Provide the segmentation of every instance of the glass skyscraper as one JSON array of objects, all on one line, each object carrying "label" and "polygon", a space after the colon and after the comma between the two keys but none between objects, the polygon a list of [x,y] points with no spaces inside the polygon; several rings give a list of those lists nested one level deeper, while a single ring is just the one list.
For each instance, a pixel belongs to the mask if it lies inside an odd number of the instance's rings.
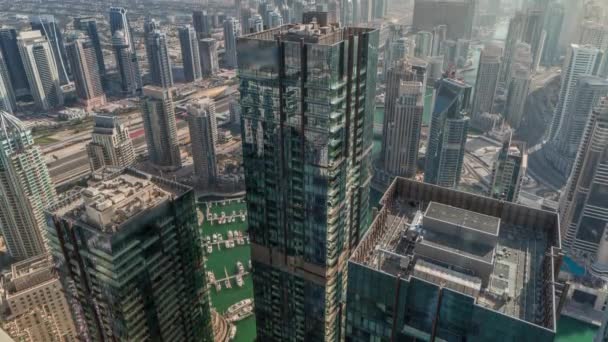
[{"label": "glass skyscraper", "polygon": [[0,110],[0,228],[9,253],[15,260],[21,260],[46,253],[44,229],[45,227],[44,208],[55,200],[56,193],[43,157],[39,147],[35,144],[31,133],[18,118]]},{"label": "glass skyscraper", "polygon": [[213,342],[213,336],[201,241],[197,224],[195,196],[192,188],[165,179],[152,176],[133,169],[103,169],[96,173],[86,188],[65,197],[47,209],[47,227],[52,255],[78,321],[82,323],[83,330],[91,341],[168,341]]},{"label": "glass skyscraper", "polygon": [[432,116],[427,148],[424,181],[429,183],[447,187],[457,187],[460,179],[464,156],[469,123],[468,112],[472,87],[460,81],[448,78],[439,81],[435,104]]},{"label": "glass skyscraper", "polygon": [[372,129],[376,84],[379,33],[376,29],[360,28],[320,27],[315,22],[299,25],[287,25],[238,38],[237,44],[242,116],[243,155],[246,179],[249,233],[251,241],[257,338],[261,341],[339,341],[341,337],[347,261],[351,251],[357,244],[364,228],[369,222],[369,185],[371,178]]}]

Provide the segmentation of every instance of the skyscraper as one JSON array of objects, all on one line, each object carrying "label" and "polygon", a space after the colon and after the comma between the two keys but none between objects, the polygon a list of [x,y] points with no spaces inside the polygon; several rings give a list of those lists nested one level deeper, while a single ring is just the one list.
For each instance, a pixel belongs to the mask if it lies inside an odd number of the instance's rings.
[{"label": "skyscraper", "polygon": [[89,38],[95,50],[96,57],[98,65],[98,68],[102,83],[105,87],[106,79],[106,72],[105,61],[102,48],[98,30],[97,26],[97,22],[95,18],[91,17],[75,17],[74,20],[74,27],[79,30],[83,31]]},{"label": "skyscraper", "polygon": [[431,56],[433,45],[433,34],[428,31],[419,31],[416,35],[415,52],[415,56],[421,58],[425,58]]},{"label": "skyscraper", "polygon": [[195,175],[197,178],[199,185],[206,187],[212,185],[217,176],[216,148],[218,136],[215,108],[215,104],[212,99],[207,98],[203,98],[189,105],[187,109],[188,115],[187,119],[189,128],[192,148],[192,153]]},{"label": "skyscraper", "polygon": [[202,79],[202,67],[200,57],[199,45],[196,33],[193,27],[189,25],[185,25],[179,29],[179,35],[185,80],[189,82],[193,82]]},{"label": "skyscraper", "polygon": [[596,75],[599,71],[600,65],[602,58],[602,52],[595,47],[588,45],[583,46],[575,44],[572,44],[566,56],[562,69],[562,73],[561,88],[558,102],[555,109],[550,129],[549,138],[551,140],[555,139],[558,134],[561,134],[564,120],[574,98],[577,83],[580,77],[584,75]]},{"label": "skyscraper", "polygon": [[103,90],[101,77],[94,43],[91,39],[81,34],[70,37],[66,48],[75,84],[76,92],[84,107],[88,110],[105,105],[106,101],[106,97]]},{"label": "skyscraper", "polygon": [[141,101],[144,126],[149,157],[153,164],[161,168],[176,169],[181,167],[181,158],[177,134],[176,120],[172,95],[170,89],[163,88],[152,86],[145,86],[143,89],[143,97]]},{"label": "skyscraper", "polygon": [[492,181],[490,189],[490,196],[497,199],[516,203],[518,200],[523,178],[525,177],[527,169],[527,163],[528,155],[525,142],[512,141],[511,138],[504,142],[502,148],[498,153],[492,169]]},{"label": "skyscraper", "polygon": [[132,35],[132,31],[128,21],[126,9],[119,7],[110,7],[110,26],[112,37],[112,46],[115,53],[117,66],[121,81],[121,86],[122,90],[125,94],[133,96],[138,95],[142,87],[141,72],[139,68],[139,61],[136,53]]},{"label": "skyscraper", "polygon": [[432,56],[438,56],[442,54],[442,45],[445,40],[447,40],[447,26],[445,25],[439,25],[434,27],[433,28],[433,39]]},{"label": "skyscraper", "polygon": [[473,24],[476,8],[476,0],[415,0],[412,27],[417,31],[422,30],[431,31],[435,27],[439,25],[446,25],[447,29],[447,38],[454,40],[463,38],[470,39],[472,35]]},{"label": "skyscraper", "polygon": [[171,62],[168,49],[166,33],[162,32],[159,30],[153,30],[147,37],[147,45],[149,49],[148,55],[150,72],[151,76],[152,84],[164,88],[170,88],[174,86]]},{"label": "skyscraper", "polygon": [[2,27],[0,30],[0,51],[4,58],[10,77],[10,81],[16,97],[30,94],[28,81],[18,45],[18,36],[17,32],[14,28]]},{"label": "skyscraper", "polygon": [[0,229],[7,246],[9,254],[18,261],[42,254],[46,252],[45,239],[43,234],[45,223],[43,209],[55,199],[56,193],[41,152],[37,145],[35,145],[30,131],[26,129],[22,122],[13,116],[5,112],[0,112]]},{"label": "skyscraper", "polygon": [[507,101],[505,107],[505,118],[512,128],[517,129],[520,125],[524,112],[525,106],[529,91],[530,86],[532,79],[531,66],[533,62],[532,57],[531,49],[529,44],[520,42],[515,46],[512,58],[512,64],[508,71],[512,72],[508,77],[508,92]]},{"label": "skyscraper", "polygon": [[563,26],[565,11],[564,7],[562,4],[554,2],[549,6],[546,16],[544,27],[546,34],[545,46],[542,57],[542,64],[546,66],[550,66],[554,65],[558,62],[560,57],[559,48],[559,44],[560,34]]},{"label": "skyscraper", "polygon": [[137,341],[152,340],[213,342],[213,333],[201,243],[196,218],[195,194],[192,188],[165,179],[152,176],[133,169],[104,169],[96,174],[86,188],[58,202],[47,209],[48,233],[52,242],[52,254],[61,276],[69,297],[83,317],[82,325],[92,341]]},{"label": "skyscraper", "polygon": [[399,96],[396,100],[394,107],[394,122],[389,125],[389,131],[383,133],[384,139],[388,140],[387,145],[387,150],[385,154],[385,169],[389,174],[407,177],[414,177],[417,171],[418,155],[421,128],[423,113],[423,87],[421,82],[401,82],[399,89]]},{"label": "skyscraper", "polygon": [[237,61],[236,40],[241,34],[240,30],[240,26],[238,20],[230,17],[225,20],[223,24],[224,32],[225,53],[225,57],[224,61],[225,65],[229,68],[237,68]]},{"label": "skyscraper", "polygon": [[19,34],[18,40],[19,44],[19,49],[30,87],[30,91],[38,108],[42,110],[49,110],[63,105],[64,98],[60,83],[60,78],[53,54],[53,51],[47,39],[42,36],[39,31],[24,31]]},{"label": "skyscraper", "polygon": [[217,41],[212,38],[205,38],[200,40],[199,45],[202,76],[211,76],[219,72],[219,65],[217,49]]},{"label": "skyscraper", "polygon": [[530,44],[533,58],[533,69],[536,70],[543,52],[545,34],[543,29],[544,27],[545,12],[546,8],[543,7],[537,4],[538,5],[533,5],[527,9],[525,16],[526,20],[522,38],[523,42]]},{"label": "skyscraper", "polygon": [[554,140],[549,144],[553,153],[545,153],[546,157],[551,161],[553,165],[560,173],[566,177],[570,175],[580,143],[583,138],[586,125],[592,112],[599,103],[601,98],[608,95],[608,80],[599,77],[582,75],[579,79],[574,90],[573,99],[565,112],[561,131],[556,135]]},{"label": "skyscraper", "polygon": [[93,131],[91,136],[92,140],[87,146],[87,151],[91,168],[94,171],[106,166],[120,168],[130,166],[134,163],[136,156],[131,138],[130,137],[128,127],[122,123],[118,117],[114,116],[100,115],[96,115],[94,119],[94,123]]},{"label": "skyscraper", "polygon": [[369,222],[369,183],[371,179],[371,154],[379,36],[379,31],[371,28],[339,28],[333,26],[321,31],[317,24],[288,25],[237,39],[242,117],[243,156],[247,191],[248,227],[251,239],[257,338],[264,341],[282,341],[289,339],[312,341],[341,341],[342,303],[346,284],[346,260],[359,240],[363,229]]},{"label": "skyscraper", "polygon": [[451,188],[457,187],[460,181],[461,173],[465,151],[465,147],[469,123],[468,115],[471,92],[471,86],[455,79],[444,78],[439,82],[431,123],[427,147],[424,182]]},{"label": "skyscraper", "polygon": [[588,121],[566,189],[560,200],[559,211],[562,223],[562,232],[564,247],[567,254],[578,259],[582,259],[590,266],[589,270],[594,274],[604,279],[608,279],[608,246],[606,237],[608,221],[608,202],[606,198],[608,183],[604,175],[608,172],[608,98],[604,98],[599,105],[592,113]]},{"label": "skyscraper", "polygon": [[72,319],[71,310],[63,291],[63,287],[47,254],[43,254],[12,264],[11,271],[3,281],[2,302],[8,310],[3,318],[3,327],[15,340],[24,341],[55,341],[76,342],[80,336]]},{"label": "skyscraper", "polygon": [[521,12],[517,12],[514,17],[510,19],[507,37],[505,43],[505,47],[503,59],[501,67],[500,78],[499,80],[508,90],[510,78],[513,73],[511,69],[513,61],[513,57],[517,50],[517,45],[521,42],[524,32],[526,20],[526,16]]},{"label": "skyscraper", "polygon": [[475,91],[472,108],[473,119],[479,114],[487,112],[489,113],[493,113],[493,103],[498,83],[498,79],[500,71],[501,59],[503,52],[502,48],[499,46],[491,43],[486,45],[482,51],[480,56],[476,82],[475,87]]},{"label": "skyscraper", "polygon": [[555,213],[401,178],[397,178],[382,198],[381,210],[348,262],[349,266],[346,313],[346,342],[383,341],[526,341],[551,342],[555,339],[560,306],[556,296],[559,283],[557,274],[562,262],[559,228],[560,220]]},{"label": "skyscraper", "polygon": [[0,54],[0,111],[4,111],[12,114],[16,106],[16,101],[14,93],[12,84],[10,80],[10,75],[9,71],[2,54]]},{"label": "skyscraper", "polygon": [[69,83],[69,67],[67,63],[67,56],[61,31],[55,18],[53,15],[39,15],[31,17],[31,25],[32,31],[39,31],[47,40],[52,50],[59,76],[62,85]]},{"label": "skyscraper", "polygon": [[603,56],[602,66],[598,74],[603,77],[608,77],[608,23],[603,24],[593,21],[585,21],[582,25],[580,37],[578,41],[580,45],[591,45],[599,49]]},{"label": "skyscraper", "polygon": [[197,35],[198,39],[207,38],[211,37],[211,24],[210,19],[207,13],[207,11],[203,10],[194,10],[193,13],[193,25]]}]

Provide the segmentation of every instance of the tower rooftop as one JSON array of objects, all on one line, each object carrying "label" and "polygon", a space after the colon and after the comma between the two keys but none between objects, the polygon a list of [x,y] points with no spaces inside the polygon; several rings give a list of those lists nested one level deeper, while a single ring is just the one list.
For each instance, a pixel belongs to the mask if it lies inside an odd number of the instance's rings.
[{"label": "tower rooftop", "polygon": [[88,187],[81,190],[75,194],[51,206],[48,210],[51,214],[63,217],[107,233],[114,233],[131,220],[144,213],[152,210],[166,201],[181,195],[190,189],[189,187],[160,178],[152,176],[131,168],[121,169],[105,168],[94,173]]},{"label": "tower rooftop", "polygon": [[559,266],[561,243],[557,214],[488,198],[398,177],[389,188],[381,201],[382,208],[349,261],[406,280],[414,278],[473,297],[476,305],[555,331],[556,318],[555,283]]}]

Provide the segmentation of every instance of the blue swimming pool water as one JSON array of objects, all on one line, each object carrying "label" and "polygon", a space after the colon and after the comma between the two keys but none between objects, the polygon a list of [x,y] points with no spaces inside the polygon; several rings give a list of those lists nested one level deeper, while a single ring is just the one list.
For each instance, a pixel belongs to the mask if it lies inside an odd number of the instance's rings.
[{"label": "blue swimming pool water", "polygon": [[568,257],[564,257],[562,266],[562,270],[564,270],[576,276],[581,276],[585,275],[586,272],[584,267],[579,265],[573,260]]}]

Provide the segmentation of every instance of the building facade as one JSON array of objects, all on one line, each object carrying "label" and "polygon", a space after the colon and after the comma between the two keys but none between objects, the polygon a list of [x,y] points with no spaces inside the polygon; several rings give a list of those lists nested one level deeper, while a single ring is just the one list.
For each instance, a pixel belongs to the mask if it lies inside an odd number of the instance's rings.
[{"label": "building facade", "polygon": [[20,52],[30,88],[30,92],[37,107],[41,110],[49,110],[63,105],[64,99],[57,67],[51,46],[45,37],[40,34],[40,31],[24,31],[19,34],[18,40]]},{"label": "building facade", "polygon": [[196,33],[193,27],[189,25],[185,25],[179,29],[179,36],[185,80],[188,82],[193,82],[202,79],[202,66],[200,56],[199,44]]},{"label": "building facade", "polygon": [[47,211],[48,231],[52,253],[63,283],[74,285],[66,292],[83,318],[83,325],[91,341],[145,340],[213,342],[213,334],[200,235],[198,230],[194,190],[189,187],[131,169],[105,169],[97,173],[88,187],[50,206]]},{"label": "building facade", "polygon": [[323,30],[315,23],[289,25],[238,38],[238,59],[241,97],[243,154],[247,192],[248,226],[251,239],[257,338],[264,341],[340,341],[344,309],[342,304],[346,283],[346,262],[369,220],[369,184],[371,180],[371,155],[379,34],[376,29],[330,27]]},{"label": "building facade", "polygon": [[219,62],[217,50],[217,41],[212,38],[205,38],[200,40],[199,44],[200,52],[201,67],[202,75],[208,77],[217,74],[219,71]]},{"label": "building facade", "polygon": [[492,44],[486,44],[480,55],[479,64],[472,107],[472,115],[474,119],[479,114],[486,113],[493,113],[493,103],[497,89],[503,51],[500,46]]},{"label": "building facade", "polygon": [[567,54],[562,68],[561,87],[558,102],[555,109],[550,129],[549,138],[552,141],[566,129],[564,125],[567,116],[575,96],[576,91],[576,87],[580,78],[585,75],[593,76],[598,74],[602,58],[602,51],[591,45],[580,46],[582,45],[572,44]]},{"label": "building facade", "polygon": [[236,44],[237,38],[241,35],[241,31],[240,25],[238,20],[230,17],[225,20],[223,24],[224,34],[225,54],[224,61],[225,65],[229,68],[237,68],[237,51]]},{"label": "building facade", "polygon": [[69,38],[69,42],[66,48],[69,62],[72,72],[75,84],[76,92],[81,102],[87,111],[89,111],[96,107],[100,107],[106,104],[106,97],[103,89],[101,73],[100,73],[95,46],[92,40],[81,34]]},{"label": "building facade", "polygon": [[[382,207],[364,238],[349,260],[346,331],[346,342],[383,341],[529,341],[550,342],[555,340],[559,307],[556,297],[557,277],[562,258],[558,216],[553,213],[398,177],[389,188],[381,201]],[[524,275],[532,269],[535,275],[527,279]],[[531,251],[525,246],[537,248]]]},{"label": "building facade", "polygon": [[469,124],[468,116],[471,91],[471,86],[455,79],[444,78],[439,83],[434,107],[431,119],[431,123],[427,147],[424,178],[425,182],[451,188],[457,187],[460,181]]},{"label": "building facade", "polygon": [[507,101],[505,107],[505,118],[512,128],[517,129],[520,125],[523,118],[526,102],[529,92],[532,79],[531,64],[533,63],[530,45],[526,43],[518,43],[516,47],[512,66],[509,68],[510,74],[507,82],[508,86]]},{"label": "building facade", "polygon": [[599,103],[601,99],[608,94],[608,80],[600,77],[583,75],[579,78],[574,91],[574,96],[565,113],[563,120],[562,130],[548,146],[549,150],[546,156],[556,169],[567,178],[571,173],[573,164],[574,164],[580,144],[585,134],[585,129],[590,116]]},{"label": "building facade", "polygon": [[512,141],[510,137],[507,141],[505,141],[494,162],[492,170],[492,181],[490,191],[490,196],[500,200],[517,203],[521,189],[522,181],[526,174],[528,161],[527,145],[523,142]]},{"label": "building facade", "polygon": [[128,126],[121,123],[119,117],[103,115],[96,115],[94,119],[95,123],[91,137],[91,141],[87,146],[87,152],[92,172],[107,166],[120,168],[130,166],[135,162],[136,156],[131,138],[130,138]]},{"label": "building facade", "polygon": [[53,341],[74,342],[79,341],[79,333],[76,328],[71,313],[71,309],[67,301],[60,281],[48,256],[44,254],[12,264],[10,274],[2,281],[2,306],[4,314],[2,327],[15,339],[22,342]]},{"label": "building facade", "polygon": [[3,55],[0,53],[0,110],[7,112],[10,114],[12,114],[16,108],[16,100],[12,84],[10,78],[10,73],[7,66]]},{"label": "building facade", "polygon": [[30,131],[26,129],[22,122],[15,117],[5,112],[0,112],[0,228],[9,253],[15,260],[21,260],[39,255],[46,252],[44,233],[45,222],[43,209],[55,199],[56,193],[45,162],[39,147],[35,145]]},{"label": "building facade", "polygon": [[141,101],[143,119],[149,159],[152,163],[161,168],[176,169],[181,167],[181,158],[178,139],[175,112],[171,91],[167,89],[153,86],[145,86],[143,89],[143,97]]},{"label": "building facade", "polygon": [[142,85],[141,74],[138,57],[136,53],[132,35],[132,31],[127,17],[127,13],[126,9],[119,7],[110,7],[110,27],[112,38],[111,43],[115,54],[117,67],[121,81],[121,88],[124,94],[131,96],[137,96],[141,91]]},{"label": "building facade", "polygon": [[217,128],[215,105],[212,99],[205,98],[189,105],[187,109],[188,115],[187,119],[189,128],[192,148],[192,153],[195,175],[197,178],[199,185],[206,187],[212,186],[217,176],[217,162],[216,158],[218,133]]},{"label": "building facade", "polygon": [[157,29],[150,32],[146,37],[146,43],[148,54],[150,76],[152,85],[164,88],[170,88],[174,85],[171,61],[169,55],[167,37],[165,33]]},{"label": "building facade", "polygon": [[106,82],[106,72],[105,61],[102,48],[96,19],[92,17],[76,17],[74,20],[74,28],[75,28],[85,33],[90,40],[95,50],[96,59],[98,64],[98,69],[102,80],[102,84],[105,86]]},{"label": "building facade", "polygon": [[424,72],[420,79],[410,63],[404,60],[389,69],[387,77],[387,88],[384,117],[382,154],[385,172],[394,176],[414,177],[417,171],[418,153],[424,105]]},{"label": "building facade", "polygon": [[29,86],[18,43],[18,33],[14,28],[6,27],[2,27],[0,30],[0,52],[3,56],[10,76],[10,81],[16,97],[30,94]]},{"label": "building facade", "polygon": [[608,148],[608,98],[604,98],[590,116],[586,126],[572,171],[565,190],[560,200],[559,211],[563,228],[562,233],[565,251],[569,255],[585,262],[592,273],[604,279],[608,279],[608,246],[606,240],[608,217],[608,205],[606,199],[606,190],[608,183],[604,175],[608,170],[607,152]]},{"label": "building facade", "polygon": [[198,39],[207,38],[211,37],[211,21],[208,14],[206,10],[194,10],[193,13],[193,25],[197,35]]},{"label": "building facade", "polygon": [[509,27],[505,43],[504,55],[502,61],[500,76],[500,81],[508,90],[510,78],[512,74],[512,69],[513,57],[517,50],[517,45],[521,43],[524,32],[526,20],[526,16],[521,12],[517,12],[509,21]]},{"label": "building facade", "polygon": [[70,71],[67,59],[67,55],[61,30],[58,23],[53,15],[39,15],[31,18],[31,25],[32,31],[40,31],[41,35],[47,39],[53,53],[54,58],[61,84],[62,85],[68,84],[70,81],[69,77]]}]

